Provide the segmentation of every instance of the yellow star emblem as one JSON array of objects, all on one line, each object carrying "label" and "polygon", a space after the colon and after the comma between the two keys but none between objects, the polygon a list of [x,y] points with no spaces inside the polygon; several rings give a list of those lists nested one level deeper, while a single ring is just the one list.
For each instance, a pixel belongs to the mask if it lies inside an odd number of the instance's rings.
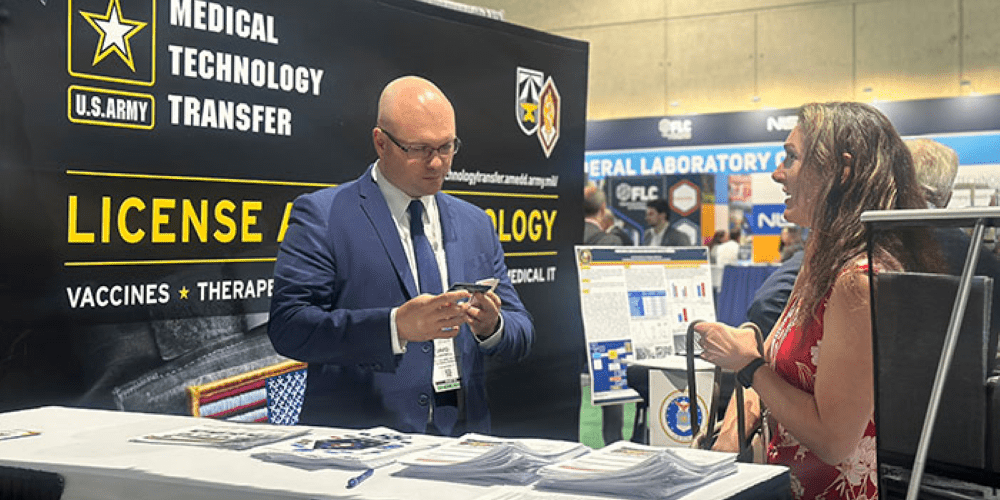
[{"label": "yellow star emblem", "polygon": [[521,103],[521,105],[524,110],[523,122],[536,122],[535,113],[538,107],[538,104],[525,102],[527,103]]},{"label": "yellow star emblem", "polygon": [[120,0],[109,0],[107,11],[103,16],[97,13],[79,12],[100,35],[100,40],[97,47],[92,65],[95,66],[111,53],[116,53],[134,73],[135,71],[134,63],[129,39],[143,29],[148,24],[145,22],[130,20],[122,17],[121,12]]},{"label": "yellow star emblem", "polygon": [[188,297],[190,290],[186,288],[186,285],[179,290],[180,299],[184,300],[188,299]]}]

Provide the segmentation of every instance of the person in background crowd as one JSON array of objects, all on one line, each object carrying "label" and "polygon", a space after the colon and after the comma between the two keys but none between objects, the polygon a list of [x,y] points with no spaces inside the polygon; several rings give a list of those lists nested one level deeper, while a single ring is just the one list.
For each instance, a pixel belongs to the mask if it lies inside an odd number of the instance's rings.
[{"label": "person in background crowd", "polygon": [[[959,157],[953,149],[939,142],[929,139],[921,138],[906,141],[914,161],[916,175],[925,193],[930,208],[946,208],[951,198],[959,164]],[[959,227],[940,227],[934,229],[934,234],[944,253],[950,273],[957,276],[962,273],[971,240],[970,236]],[[1000,260],[985,247],[981,247],[974,275],[993,277],[994,287],[991,310],[991,330],[994,339],[1000,326],[1000,292],[996,288],[1000,283]],[[993,371],[1000,370],[1000,365],[994,362]]]},{"label": "person in background crowd", "polygon": [[791,258],[798,252],[804,249],[804,240],[802,228],[795,225],[787,225],[781,229],[779,249],[780,257],[781,262],[785,262]]},{"label": "person in background crowd", "polygon": [[616,218],[610,209],[606,209],[602,217],[603,225],[606,227],[605,231],[618,237],[622,241],[622,245],[627,246],[634,246],[634,241],[627,231],[622,226],[622,222]]},{"label": "person in background crowd", "polygon": [[714,233],[712,237],[708,242],[710,261],[714,265],[717,261],[717,247],[728,239],[728,234],[726,230],[722,229],[717,229]]},{"label": "person in background crowd", "polygon": [[[889,120],[874,107],[858,103],[805,104],[798,112],[798,123],[784,144],[787,157],[772,175],[787,195],[785,217],[790,222],[810,228],[801,270],[788,303],[770,335],[763,357],[758,351],[753,332],[718,323],[700,323],[695,328],[701,334],[702,358],[734,372],[747,391],[747,429],[760,419],[760,405],[765,404],[777,426],[767,450],[767,462],[790,467],[793,498],[873,499],[878,497],[875,445],[872,344],[868,275],[869,265],[874,271],[911,269],[936,270],[943,265],[930,232],[922,229],[874,233],[877,251],[872,262],[867,261],[868,230],[859,220],[863,211],[926,207],[926,201],[916,179],[909,152]],[[736,410],[730,404],[715,449],[736,452]]]},{"label": "person in background crowd", "polygon": [[667,200],[660,198],[647,202],[646,217],[646,222],[649,227],[645,232],[643,238],[643,246],[688,246],[692,244],[688,236],[671,227],[669,221],[670,208]]},{"label": "person in background crowd", "polygon": [[[804,243],[800,241],[795,251],[788,258],[783,261],[777,270],[767,277],[755,293],[750,305],[746,314],[746,320],[756,324],[766,336],[771,331],[786,305],[801,267],[804,253]],[[782,250],[783,256],[790,246],[785,246]]]},{"label": "person in background crowd", "polygon": [[[583,207],[584,217],[584,224],[583,245],[602,245],[619,246],[623,244],[621,239],[616,235],[605,232],[603,215],[608,212],[606,205],[606,198],[603,192],[595,186],[587,186],[584,191]],[[602,437],[606,445],[622,440],[622,431],[624,420],[623,406],[619,404],[601,405],[602,417]],[[587,353],[583,352],[581,373],[590,373],[587,364]]]},{"label": "person in background crowd", "polygon": [[779,249],[782,263],[777,270],[767,277],[755,293],[746,315],[746,320],[752,322],[758,326],[765,335],[770,332],[784,308],[790,295],[801,266],[804,252],[804,243],[806,232],[800,227],[794,224],[783,227],[781,231]]},{"label": "person in background crowd", "polygon": [[739,257],[741,232],[738,227],[731,230],[726,240],[717,247],[716,252],[716,264],[721,267],[728,265],[737,264]]},{"label": "person in background crowd", "polygon": [[946,208],[950,200],[959,165],[959,157],[953,149],[939,142],[924,138],[906,140],[906,143],[912,157],[917,178],[925,193],[929,208]]},{"label": "person in background crowd", "polygon": [[[453,105],[436,85],[426,79],[410,76],[394,80],[385,87],[378,102],[378,114],[372,137],[378,160],[357,180],[301,196],[295,202],[274,269],[274,289],[268,333],[277,353],[308,363],[307,383],[300,418],[302,424],[349,428],[390,427],[403,432],[458,436],[467,432],[490,433],[490,418],[486,390],[486,355],[518,361],[528,355],[534,340],[534,326],[509,279],[500,242],[491,220],[480,208],[439,191],[459,147]],[[487,278],[497,278],[496,292],[447,291],[450,283],[476,281]]]},{"label": "person in background crowd", "polygon": [[604,193],[595,186],[587,186],[584,190],[583,208],[584,220],[583,244],[595,246],[600,245],[611,245],[618,246],[622,244],[622,240],[615,235],[606,232],[607,226],[605,222],[604,214],[607,213],[606,200]]}]

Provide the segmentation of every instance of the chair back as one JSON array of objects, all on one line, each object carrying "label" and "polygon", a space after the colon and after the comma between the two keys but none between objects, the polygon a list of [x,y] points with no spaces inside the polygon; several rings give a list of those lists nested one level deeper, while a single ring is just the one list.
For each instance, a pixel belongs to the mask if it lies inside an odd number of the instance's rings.
[{"label": "chair back", "polygon": [[[950,275],[902,272],[880,272],[875,277],[875,307],[873,320],[875,385],[875,418],[877,426],[878,463],[909,467],[913,464],[959,284],[959,277]],[[976,276],[973,281],[951,366],[949,370],[928,453],[927,472],[972,480],[990,467],[989,435],[998,436],[996,422],[990,423],[987,410],[989,393],[987,381],[996,346],[990,332],[990,314],[993,283],[991,278]]]}]

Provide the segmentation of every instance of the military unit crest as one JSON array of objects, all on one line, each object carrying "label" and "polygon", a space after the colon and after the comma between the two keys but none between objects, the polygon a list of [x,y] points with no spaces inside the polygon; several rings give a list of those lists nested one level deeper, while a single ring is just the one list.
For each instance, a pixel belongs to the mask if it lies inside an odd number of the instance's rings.
[{"label": "military unit crest", "polygon": [[516,114],[520,128],[525,135],[537,135],[543,151],[546,157],[550,156],[559,138],[561,125],[561,98],[554,82],[550,76],[546,79],[543,72],[518,66],[517,70],[516,101]]}]

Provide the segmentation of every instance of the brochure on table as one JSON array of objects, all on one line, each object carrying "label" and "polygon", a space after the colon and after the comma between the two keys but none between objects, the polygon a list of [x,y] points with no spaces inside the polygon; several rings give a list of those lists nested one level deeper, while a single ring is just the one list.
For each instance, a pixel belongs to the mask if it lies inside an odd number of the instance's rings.
[{"label": "brochure on table", "polygon": [[641,445],[625,441],[620,441],[584,456],[543,467],[538,472],[542,479],[535,484],[535,488],[591,494],[603,494],[618,498],[627,497],[666,500],[677,498],[687,492],[737,472],[735,454],[714,452],[703,450],[677,450]]},{"label": "brochure on table", "polygon": [[582,444],[564,441],[533,439],[506,439],[471,433],[451,443],[432,449],[401,457],[398,462],[408,467],[396,473],[401,476],[438,480],[474,482],[497,484],[528,484],[538,479],[537,470],[543,466],[574,458],[587,453],[590,449]]},{"label": "brochure on table", "polygon": [[715,321],[715,312],[708,247],[620,247],[576,246],[575,251],[580,287],[581,311],[588,353],[592,404],[620,403],[639,400],[639,394],[627,386],[626,371],[628,363],[638,360],[662,359],[684,353],[686,327],[695,319]]},{"label": "brochure on table", "polygon": [[300,437],[271,444],[258,448],[252,456],[262,460],[307,468],[339,467],[343,468],[364,469],[379,467],[393,463],[401,456],[430,448],[446,442],[447,438],[418,434],[404,434],[385,427],[378,427],[365,430],[314,430]]},{"label": "brochure on table", "polygon": [[131,438],[130,442],[158,444],[200,446],[236,450],[245,450],[262,445],[290,439],[307,433],[308,429],[289,426],[257,425],[248,425],[244,423],[212,420],[205,423],[170,431],[142,435]]}]

